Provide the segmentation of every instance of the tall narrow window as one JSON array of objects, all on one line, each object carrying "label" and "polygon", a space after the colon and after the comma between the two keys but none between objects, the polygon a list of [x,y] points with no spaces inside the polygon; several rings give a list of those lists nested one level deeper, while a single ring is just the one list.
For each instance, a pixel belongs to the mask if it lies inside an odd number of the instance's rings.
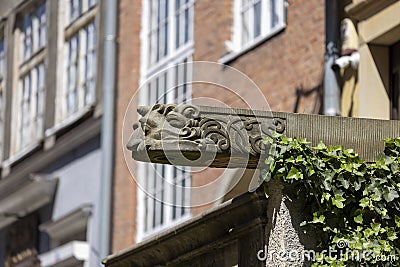
[{"label": "tall narrow window", "polygon": [[96,60],[97,40],[96,25],[95,20],[96,12],[91,12],[92,8],[96,7],[96,1],[90,0],[64,0],[69,9],[69,15],[67,19],[67,27],[65,32],[66,46],[66,56],[65,60],[66,72],[66,77],[63,91],[59,98],[62,103],[62,108],[60,111],[60,116],[61,121],[80,113],[83,110],[93,105],[95,101],[96,75]]},{"label": "tall narrow window", "polygon": [[43,137],[44,127],[43,119],[45,107],[44,106],[46,87],[46,70],[45,63],[47,40],[47,24],[46,1],[39,1],[34,3],[23,12],[20,17],[21,47],[20,53],[21,63],[18,67],[17,71],[19,80],[15,95],[17,99],[13,108],[12,118],[16,121],[16,126],[14,129],[16,134],[12,136],[14,140],[11,151],[11,155],[16,154],[36,143],[39,139]]},{"label": "tall narrow window", "polygon": [[[144,1],[143,28],[146,38],[142,45],[142,54],[146,55],[141,75],[142,80],[145,84],[146,92],[140,100],[142,105],[153,105],[159,103],[190,103],[191,97],[191,89],[190,82],[192,78],[192,69],[191,64],[186,64],[192,61],[193,47],[193,24],[194,0],[151,0]],[[143,175],[142,179],[145,192],[138,193],[138,241],[158,231],[174,224],[191,215],[188,207],[190,203],[190,189],[191,177],[189,168],[155,164],[148,164],[142,163],[139,168]]]},{"label": "tall narrow window", "polygon": [[20,149],[27,147],[39,138],[42,137],[43,129],[43,121],[45,89],[45,69],[44,64],[42,61],[30,71],[20,78],[20,90],[21,94],[19,106],[20,120],[18,132]]},{"label": "tall narrow window", "polygon": [[234,9],[234,16],[233,41],[231,49],[237,52],[259,42],[269,36],[281,29],[285,26],[285,0],[235,0]]}]

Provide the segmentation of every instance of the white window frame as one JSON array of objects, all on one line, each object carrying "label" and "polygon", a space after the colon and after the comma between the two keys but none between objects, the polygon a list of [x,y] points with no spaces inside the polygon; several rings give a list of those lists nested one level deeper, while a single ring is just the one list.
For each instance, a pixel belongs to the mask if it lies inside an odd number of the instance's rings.
[{"label": "white window frame", "polygon": [[[151,30],[158,28],[150,26],[156,21],[150,14],[150,4],[156,2],[144,0],[143,5],[141,38],[142,42],[141,53],[141,76],[140,83],[145,89],[140,90],[139,101],[141,105],[152,105],[156,103],[190,103],[191,95],[191,85],[186,83],[192,80],[192,65],[183,63],[192,61],[193,47],[194,0],[190,0],[176,9],[176,0],[169,0],[168,16],[164,22],[168,24],[167,50],[164,56],[156,60],[152,57],[151,48]],[[140,188],[137,192],[137,233],[136,240],[138,242],[191,217],[189,208],[181,209],[182,213],[174,217],[177,208],[171,205],[172,201],[180,198],[186,205],[190,205],[190,168],[156,164],[138,163],[138,174],[139,184],[148,188]],[[158,185],[157,190],[160,185],[164,185],[164,199],[168,204],[163,204],[149,195],[149,188],[153,187],[150,183]],[[177,38],[176,30],[178,20],[181,27],[187,29],[187,38],[178,38],[179,44]],[[179,174],[185,183],[186,190],[176,184],[174,173]],[[155,179],[158,169],[164,169],[164,174]],[[155,87],[155,83],[164,83],[163,87]],[[160,209],[161,207],[164,221],[160,222],[161,215]],[[158,222],[157,226],[152,225],[153,220]],[[151,208],[150,202],[154,204],[155,210]],[[145,215],[151,213],[156,217]],[[163,71],[161,76],[156,73]],[[182,17],[188,23],[182,22]],[[179,172],[183,168],[186,172]],[[173,195],[174,189],[177,194]],[[175,203],[178,205],[183,203]]]},{"label": "white window frame", "polygon": [[[33,150],[44,137],[44,122],[46,83],[46,64],[47,30],[47,18],[48,14],[47,9],[47,1],[37,1],[29,7],[21,12],[21,26],[16,32],[16,38],[19,48],[14,58],[20,64],[16,64],[14,79],[15,83],[14,89],[12,111],[12,129],[10,157],[6,162],[12,162]],[[25,25],[29,25],[28,29]]]},{"label": "white window frame", "polygon": [[98,0],[66,0],[66,3],[67,2],[65,6],[67,11],[67,25],[72,24],[81,17],[84,13],[88,11],[92,8],[97,4]]},{"label": "white window frame", "polygon": [[44,113],[45,81],[46,77],[45,70],[45,62],[40,62],[34,67],[22,76],[20,77],[19,86],[18,118],[17,143],[17,151],[22,151],[42,138],[44,133],[43,121]]},{"label": "white window frame", "polygon": [[28,11],[23,14],[22,23],[22,41],[23,45],[21,46],[22,50],[21,54],[23,63],[28,61],[34,56],[42,49],[44,48],[47,42],[47,1],[42,1],[40,5],[35,5]]},{"label": "white window frame", "polygon": [[[97,56],[98,48],[98,28],[97,23],[98,0],[60,0],[60,5],[66,9],[61,11],[60,19],[65,22],[61,28],[61,37],[63,41],[61,45],[64,49],[64,56],[60,61],[63,69],[59,72],[63,78],[58,84],[56,106],[56,126],[46,131],[46,135],[51,134],[60,129],[74,122],[92,109],[96,101]],[[80,7],[74,16],[71,15],[71,8],[73,2]]]},{"label": "white window frame", "polygon": [[[286,0],[234,0],[233,9],[233,23],[231,40],[226,42],[226,47],[229,53],[221,58],[218,62],[222,63],[226,63],[247,52],[275,35],[286,27],[286,10],[287,4]],[[254,36],[254,25],[255,17],[254,19],[255,7],[258,3],[261,5],[260,9],[260,33],[258,36]],[[248,10],[248,23],[247,23],[250,36],[248,36],[248,41],[243,41],[243,14]],[[277,20],[273,26],[272,23],[271,9],[274,4],[277,15]],[[241,5],[246,2],[248,4]]]}]

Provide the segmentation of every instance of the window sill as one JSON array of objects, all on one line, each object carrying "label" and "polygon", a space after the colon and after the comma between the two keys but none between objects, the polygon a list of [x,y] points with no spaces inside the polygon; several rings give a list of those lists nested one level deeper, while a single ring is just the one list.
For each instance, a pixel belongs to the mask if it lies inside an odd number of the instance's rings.
[{"label": "window sill", "polygon": [[73,241],[57,247],[45,253],[38,255],[41,262],[41,266],[47,267],[54,266],[52,267],[62,266],[66,266],[65,263],[68,262],[68,266],[86,266],[84,263],[89,260],[90,250],[90,246],[88,242],[84,241]]},{"label": "window sill", "polygon": [[48,138],[54,135],[55,135],[61,131],[75,123],[79,120],[93,111],[94,107],[94,105],[88,105],[83,108],[79,111],[74,114],[71,115],[58,124],[53,127],[46,130],[45,133],[45,137]]},{"label": "window sill", "polygon": [[7,159],[8,160],[3,161],[2,167],[4,168],[8,168],[20,161],[26,157],[41,146],[42,138],[38,138],[37,140],[23,149],[19,151],[14,155]]},{"label": "window sill", "polygon": [[188,220],[192,217],[190,212],[182,217],[175,220],[171,222],[166,225],[162,225],[156,228],[151,230],[144,233],[138,233],[137,238],[137,243],[139,243],[153,237],[158,234],[160,234],[164,231],[170,229],[170,228],[178,225]]},{"label": "window sill", "polygon": [[281,32],[286,28],[286,24],[282,24],[268,34],[264,36],[262,36],[258,38],[252,43],[248,45],[244,46],[244,47],[237,51],[233,51],[225,55],[218,60],[218,62],[224,64],[228,64],[236,59],[242,55],[246,53],[260,45],[266,41],[274,37]]}]

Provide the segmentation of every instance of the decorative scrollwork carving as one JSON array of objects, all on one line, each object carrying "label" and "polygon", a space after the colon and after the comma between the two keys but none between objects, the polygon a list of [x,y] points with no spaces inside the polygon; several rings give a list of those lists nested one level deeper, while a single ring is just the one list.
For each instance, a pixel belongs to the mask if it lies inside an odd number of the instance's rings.
[{"label": "decorative scrollwork carving", "polygon": [[[152,149],[160,151],[156,153],[163,153],[164,148],[163,144],[169,144],[169,150],[180,150],[189,153],[195,153],[211,151],[216,152],[216,161],[210,166],[219,167],[227,165],[217,160],[235,155],[231,158],[239,159],[249,157],[256,159],[261,155],[263,144],[263,134],[269,134],[269,130],[273,129],[278,132],[283,132],[285,129],[285,121],[279,118],[265,117],[264,123],[256,116],[236,114],[232,113],[227,115],[209,112],[204,108],[192,105],[158,105],[151,107],[141,107],[137,110],[143,117],[139,120],[141,127],[135,126],[134,131],[128,145],[128,149],[132,150],[133,157],[145,152],[151,153]],[[246,162],[243,163],[238,160],[237,166],[247,167]],[[164,158],[158,154],[157,159]],[[153,158],[149,156],[150,162]],[[144,149],[148,151],[139,151]]]}]

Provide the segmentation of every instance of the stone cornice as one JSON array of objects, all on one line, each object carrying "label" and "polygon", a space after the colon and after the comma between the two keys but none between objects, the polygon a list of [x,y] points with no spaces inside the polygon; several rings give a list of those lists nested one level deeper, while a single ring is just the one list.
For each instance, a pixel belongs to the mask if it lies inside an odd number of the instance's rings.
[{"label": "stone cornice", "polygon": [[281,133],[285,132],[285,117],[273,117],[271,112],[188,105],[156,105],[152,107],[141,107],[138,111],[143,117],[139,120],[139,124],[134,125],[135,130],[127,146],[132,152],[133,158],[140,161],[150,161],[156,163],[193,166],[205,166],[221,168],[257,168],[263,144],[263,135],[270,135],[270,131],[274,130]]},{"label": "stone cornice", "polygon": [[372,16],[381,10],[385,8],[393,3],[397,2],[397,0],[358,0],[354,1],[353,2],[345,7],[345,12],[351,17],[356,19],[357,20],[363,20],[367,18]]},{"label": "stone cornice", "polygon": [[353,148],[364,159],[368,161],[374,160],[376,155],[384,150],[383,139],[400,136],[400,121],[337,117],[237,109],[187,105],[163,105],[159,104],[152,107],[140,107],[138,111],[143,117],[134,126],[134,131],[127,146],[132,152],[132,158],[141,161],[176,165],[197,166],[205,166],[221,168],[257,168],[260,161],[260,157],[263,146],[263,136],[270,135],[270,131],[274,130],[290,137],[306,138],[315,146],[320,140],[329,145],[341,145],[347,148]]}]

